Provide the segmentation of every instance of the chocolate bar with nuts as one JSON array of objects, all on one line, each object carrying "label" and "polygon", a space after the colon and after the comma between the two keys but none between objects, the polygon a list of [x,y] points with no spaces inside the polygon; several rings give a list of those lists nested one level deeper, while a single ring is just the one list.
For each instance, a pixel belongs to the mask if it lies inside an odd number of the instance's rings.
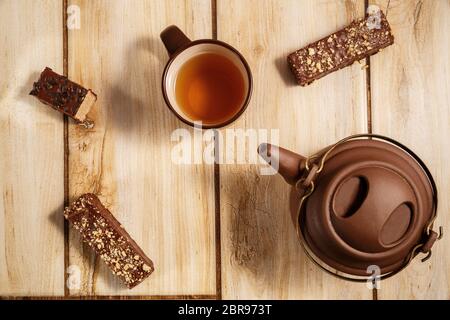
[{"label": "chocolate bar with nuts", "polygon": [[66,77],[56,73],[50,68],[46,67],[42,72],[38,81],[34,83],[30,95],[36,96],[40,101],[69,116],[77,121],[82,122],[86,121],[86,116],[95,102],[97,98],[96,94],[89,89],[86,89],[78,84],[71,81]]},{"label": "chocolate bar with nuts", "polygon": [[288,57],[288,63],[298,83],[302,86],[306,86],[328,74],[353,64],[353,63],[376,53],[381,49],[393,44],[394,40],[389,24],[385,16],[381,10],[375,6],[371,6],[366,18],[354,21],[349,25],[343,29],[290,54]]},{"label": "chocolate bar with nuts", "polygon": [[64,214],[65,218],[71,222],[74,228],[80,232],[83,242],[87,243],[103,260],[109,267],[112,271],[112,273],[122,279],[127,286],[131,289],[140,283],[154,271],[153,263],[135,242],[111,213],[108,209],[104,207],[96,195],[92,194],[84,194],[77,199],[70,207],[66,208]]}]

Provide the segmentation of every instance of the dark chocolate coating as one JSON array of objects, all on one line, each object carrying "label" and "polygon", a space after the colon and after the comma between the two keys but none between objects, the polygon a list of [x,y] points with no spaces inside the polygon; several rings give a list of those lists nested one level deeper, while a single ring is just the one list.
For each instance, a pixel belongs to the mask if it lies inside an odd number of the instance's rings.
[{"label": "dark chocolate coating", "polygon": [[30,94],[37,97],[40,101],[69,116],[75,119],[75,116],[88,91],[88,90],[77,84],[71,81],[64,76],[57,74],[51,68],[46,67],[41,74],[39,80],[33,84],[33,88]]},{"label": "dark chocolate coating", "polygon": [[72,205],[65,210],[65,216],[81,234],[83,242],[89,245],[103,260],[115,275],[122,279],[127,286],[131,289],[140,283],[154,271],[153,263],[145,254],[110,211],[104,207],[96,195],[92,194],[84,194],[77,199]]},{"label": "dark chocolate coating", "polygon": [[[383,48],[393,44],[394,40],[389,24],[384,14],[380,11],[378,16],[368,16],[367,18],[354,21],[349,25],[343,29],[322,39],[292,53],[287,58],[289,66],[297,81],[301,86],[305,86],[322,77],[337,70],[341,69],[380,51]],[[373,24],[375,19],[379,24],[379,28],[369,28],[368,25]]]}]

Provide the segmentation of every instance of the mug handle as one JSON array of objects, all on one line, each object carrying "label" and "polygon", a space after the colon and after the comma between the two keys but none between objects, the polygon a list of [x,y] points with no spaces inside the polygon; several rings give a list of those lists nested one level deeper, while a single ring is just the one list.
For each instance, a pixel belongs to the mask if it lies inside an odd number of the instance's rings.
[{"label": "mug handle", "polygon": [[166,48],[170,57],[172,57],[174,54],[188,46],[192,42],[176,25],[171,25],[163,30],[160,35],[160,37]]}]

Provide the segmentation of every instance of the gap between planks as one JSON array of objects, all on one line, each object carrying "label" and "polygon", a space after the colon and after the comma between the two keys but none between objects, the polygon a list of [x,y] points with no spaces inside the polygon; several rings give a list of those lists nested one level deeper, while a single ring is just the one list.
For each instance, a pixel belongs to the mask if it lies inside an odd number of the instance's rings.
[{"label": "gap between planks", "polygon": [[[366,96],[367,118],[367,129],[369,134],[373,133],[372,132],[372,113],[371,92],[371,81],[370,56],[365,59],[366,66],[367,64],[366,73]],[[364,14],[365,14],[368,8],[369,4],[369,0],[364,0]],[[374,294],[374,301],[375,299],[375,292]]]},{"label": "gap between planks", "polygon": [[[369,134],[372,134],[372,115],[371,92],[371,73],[370,56],[365,59],[366,66],[367,64],[366,73],[366,96],[367,118],[367,130]],[[372,300],[378,300],[378,290],[375,285],[372,289]],[[368,8],[369,4],[369,0],[364,0],[364,14],[365,14]]]},{"label": "gap between planks", "polygon": [[[68,222],[64,219],[64,297],[22,297],[18,299],[46,299],[50,298],[55,299],[222,299],[221,256],[221,235],[220,212],[220,173],[219,164],[214,163],[214,182],[215,204],[215,222],[216,260],[216,295],[163,295],[141,296],[71,296],[66,284],[68,276],[67,271],[69,264],[69,227]],[[64,115],[64,181],[64,207],[69,206],[69,145],[68,122],[68,117]],[[68,77],[68,39],[67,14],[68,0],[62,0],[63,38],[63,72],[64,76]],[[211,0],[211,20],[212,28],[211,33],[213,39],[217,39],[217,0]],[[215,152],[217,155],[219,146],[215,144]],[[10,299],[15,297],[6,297]]]},{"label": "gap between planks", "polygon": [[[64,208],[69,205],[69,145],[68,141],[69,137],[68,128],[68,118],[65,114],[64,117],[63,136],[64,142]],[[62,0],[62,11],[63,44],[63,72],[64,76],[68,77],[68,41],[67,14],[68,0]],[[64,218],[64,276],[63,274],[64,281],[64,297],[68,297],[70,293],[68,288],[66,284],[67,282],[68,276],[67,272],[69,264],[69,228],[68,221]]]},{"label": "gap between planks", "polygon": [[[215,231],[216,271],[216,299],[222,300],[222,277],[221,273],[222,271],[221,260],[222,256],[221,247],[221,231],[220,188],[220,166],[216,160],[214,163],[214,192],[215,214]],[[212,28],[211,33],[212,39],[217,40],[217,0],[211,0],[211,24]],[[215,131],[214,154],[219,156],[219,141],[220,141],[217,137],[218,131]]]}]

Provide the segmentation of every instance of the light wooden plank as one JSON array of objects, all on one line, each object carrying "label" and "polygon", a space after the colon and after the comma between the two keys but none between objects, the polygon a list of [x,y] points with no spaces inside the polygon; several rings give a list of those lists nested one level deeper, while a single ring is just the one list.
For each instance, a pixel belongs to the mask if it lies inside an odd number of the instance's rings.
[{"label": "light wooden plank", "polygon": [[62,1],[0,1],[0,69],[2,74],[0,81],[0,295],[60,295],[64,293],[64,245],[62,209],[64,200],[63,175],[63,116],[28,95],[33,83],[46,65],[58,72],[62,72],[63,53],[62,46]]},{"label": "light wooden plank", "polygon": [[[413,149],[425,162],[434,176],[439,190],[439,217],[434,225],[443,226],[448,235],[434,246],[432,259],[422,264],[419,259],[401,274],[382,283],[378,296],[382,299],[450,299],[450,247],[448,239],[450,202],[450,191],[448,158],[450,158],[450,114],[449,110],[450,102],[450,40],[446,33],[450,28],[450,2],[445,0],[427,1],[392,1],[388,13],[388,18],[395,37],[395,44],[380,55],[374,56],[371,60],[372,105],[374,132],[388,135],[401,141]],[[386,8],[388,1],[376,1],[381,8]]]},{"label": "light wooden plank", "polygon": [[[364,1],[258,1],[218,1],[218,38],[233,45],[241,51],[250,63],[255,81],[253,98],[245,115],[231,128],[279,128],[280,142],[282,146],[306,155],[311,154],[348,135],[367,131],[366,106],[366,80],[365,73],[358,64],[330,75],[305,88],[294,85],[286,61],[287,54],[307,44],[335,31],[364,14]],[[222,268],[223,298],[313,299],[330,298],[344,299],[351,298],[372,299],[372,292],[363,284],[355,284],[336,279],[321,271],[304,255],[297,241],[294,229],[289,216],[289,199],[290,189],[280,176],[260,176],[258,167],[254,165],[224,165],[220,167],[221,180]]]},{"label": "light wooden plank", "polygon": [[178,128],[190,129],[177,120],[164,104],[161,92],[161,74],[168,57],[158,35],[167,25],[176,24],[192,39],[211,37],[211,9],[209,0],[169,1],[83,1],[73,0],[68,3],[80,6],[82,29],[69,31],[69,73],[72,78],[93,89],[98,93],[98,102],[90,115],[96,122],[95,128],[89,131],[71,124],[69,137],[70,151],[70,195],[71,199],[85,192],[96,192],[136,241],[154,261],[156,270],[146,281],[131,291],[118,282],[98,259],[93,257],[87,247],[81,246],[77,234],[70,231],[70,264],[80,266],[82,285],[80,289],[71,290],[71,294],[155,294],[159,295],[178,294],[215,294],[215,255],[213,167],[204,165],[174,165],[171,160],[171,150],[176,143],[171,141],[171,133]]}]

